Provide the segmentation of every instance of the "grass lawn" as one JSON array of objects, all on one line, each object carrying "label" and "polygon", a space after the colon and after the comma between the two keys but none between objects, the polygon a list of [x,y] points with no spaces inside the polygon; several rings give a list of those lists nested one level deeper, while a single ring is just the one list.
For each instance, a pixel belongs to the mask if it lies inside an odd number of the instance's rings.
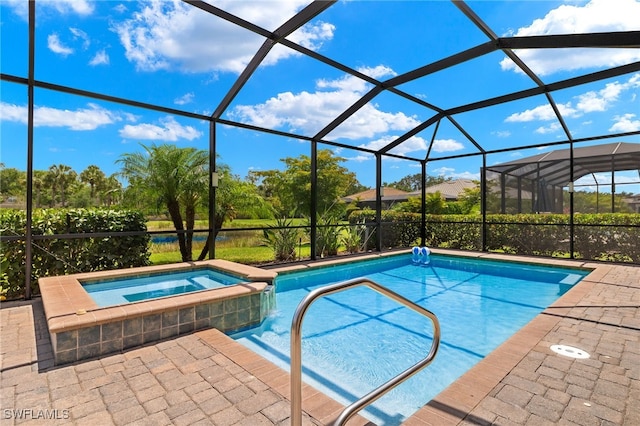
[{"label": "grass lawn", "polygon": [[[223,231],[218,235],[219,239],[216,243],[216,258],[247,264],[258,264],[272,262],[274,258],[273,250],[264,244],[262,231]],[[159,264],[176,263],[182,261],[177,242],[157,244],[152,243],[150,249],[151,253],[150,260],[152,264]],[[245,228],[268,227],[276,224],[275,220],[255,219],[238,219],[225,224],[225,228]],[[166,230],[174,230],[172,221],[149,221],[147,225],[149,231]],[[296,253],[299,257],[310,257],[310,247],[308,241],[299,247]],[[193,258],[197,259],[204,245],[204,242],[193,242]],[[306,219],[292,219],[292,225],[297,226],[302,226],[306,224]],[[196,221],[195,228],[206,228],[208,221]]]},{"label": "grass lawn", "polygon": [[[276,225],[276,219],[234,219],[233,221],[224,223],[224,228],[240,228],[267,227]],[[146,222],[148,231],[166,231],[175,229],[172,222],[169,220],[155,220]],[[208,227],[208,220],[195,220],[195,229],[202,229]],[[291,220],[293,226],[303,226],[307,224],[307,219],[295,218]]]},{"label": "grass lawn", "polygon": [[[267,263],[273,261],[274,257],[273,250],[265,246],[257,246],[255,247],[216,247],[216,258],[232,261],[244,264],[254,264]],[[152,253],[150,259],[152,264],[156,265],[158,264],[177,263],[183,261],[179,252],[176,246],[176,250],[159,252]],[[301,247],[300,256],[304,258],[310,256],[310,246],[306,244]],[[194,260],[200,254],[201,248],[192,251]]]}]

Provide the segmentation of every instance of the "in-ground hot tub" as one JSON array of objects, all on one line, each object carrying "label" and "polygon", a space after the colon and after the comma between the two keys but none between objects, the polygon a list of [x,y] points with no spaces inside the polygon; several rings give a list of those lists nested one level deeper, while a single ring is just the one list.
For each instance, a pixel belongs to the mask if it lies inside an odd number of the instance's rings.
[{"label": "in-ground hot tub", "polygon": [[[39,284],[56,364],[64,364],[112,353],[205,328],[216,328],[224,332],[238,330],[259,324],[269,312],[275,300],[275,291],[272,284],[277,273],[223,260],[209,260],[200,262],[195,262],[40,278]],[[109,306],[100,306],[84,288],[82,284],[115,279],[138,278],[150,278],[169,273],[203,272],[203,270],[238,277],[238,284],[228,283],[208,290],[194,285],[190,292]],[[135,295],[142,291],[133,290]]]}]

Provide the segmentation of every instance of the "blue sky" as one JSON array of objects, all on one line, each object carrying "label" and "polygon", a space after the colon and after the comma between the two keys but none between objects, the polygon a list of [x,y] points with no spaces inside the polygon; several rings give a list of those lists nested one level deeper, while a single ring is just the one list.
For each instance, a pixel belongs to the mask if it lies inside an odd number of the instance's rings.
[{"label": "blue sky", "polygon": [[[181,2],[60,1],[37,1],[36,23],[35,79],[48,82],[210,116],[263,42],[263,37]],[[488,41],[487,37],[449,1],[339,1],[287,38],[381,82]],[[78,172],[95,163],[108,174],[116,172],[119,155],[141,149],[139,144],[170,143],[207,149],[210,125],[205,121],[41,89],[35,89],[34,168],[46,169],[53,164],[68,164]],[[372,88],[371,84],[280,45],[273,49],[223,115],[225,119],[308,136],[312,136]],[[640,30],[640,0],[593,0],[589,1],[468,1],[468,6],[500,36]],[[574,138],[640,130],[640,72],[552,93]],[[495,52],[397,87],[440,108],[449,108],[536,86],[501,52]],[[539,96],[453,116],[486,151],[567,139],[544,96]],[[385,91],[325,138],[348,146],[378,149],[434,115],[433,111]],[[280,158],[310,153],[308,142],[220,125],[217,129],[219,158],[243,178],[249,171],[281,168]],[[547,84],[609,67],[640,61],[640,49],[541,49],[515,52]],[[26,170],[26,118],[27,90],[24,85],[2,81],[0,87],[1,161],[7,166]],[[2,74],[27,77],[28,26],[26,0],[0,0]],[[209,2],[267,30],[275,30],[309,1],[235,1]],[[448,121],[440,123],[431,154],[436,157],[478,152],[474,145]],[[478,156],[428,163],[428,174],[478,179],[482,159]],[[364,185],[375,185],[375,162],[372,156],[348,148],[334,149]],[[392,153],[423,159],[435,131],[433,125],[394,149]],[[383,161],[383,181],[390,182],[420,171],[416,162],[391,158]],[[540,153],[540,148],[488,155],[488,165]],[[638,180],[638,172],[619,174],[616,179]],[[597,142],[640,142],[639,136]],[[620,190],[640,193],[638,185]]]}]

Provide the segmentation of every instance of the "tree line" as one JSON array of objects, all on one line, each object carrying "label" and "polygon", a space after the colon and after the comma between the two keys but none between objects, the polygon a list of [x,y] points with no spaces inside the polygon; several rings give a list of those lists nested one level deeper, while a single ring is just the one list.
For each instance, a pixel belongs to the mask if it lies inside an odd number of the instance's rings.
[{"label": "tree line", "polygon": [[[51,165],[48,170],[34,170],[32,180],[34,208],[108,206],[112,206],[120,203],[123,188],[116,174],[108,176],[96,165],[91,165],[84,169],[79,174],[69,166],[64,164]],[[25,200],[27,173],[15,168],[8,168],[0,163],[0,202],[12,204],[24,204]]]}]

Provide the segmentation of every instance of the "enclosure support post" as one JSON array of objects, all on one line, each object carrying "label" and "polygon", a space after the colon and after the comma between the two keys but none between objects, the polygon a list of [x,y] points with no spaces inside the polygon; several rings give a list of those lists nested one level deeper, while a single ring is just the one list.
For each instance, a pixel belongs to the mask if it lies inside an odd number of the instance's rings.
[{"label": "enclosure support post", "polygon": [[487,211],[486,213],[487,205],[487,193],[486,170],[486,153],[482,153],[482,160],[483,162],[481,172],[481,201],[482,221],[481,234],[482,244],[481,251],[483,252],[487,251],[487,240],[486,236],[487,232]]},{"label": "enclosure support post", "polygon": [[611,213],[615,213],[615,190],[616,192],[615,183],[615,156],[612,155],[611,164],[612,169],[611,170]]},{"label": "enclosure support post", "polygon": [[27,146],[26,205],[25,266],[25,299],[31,299],[32,252],[32,244],[33,240],[32,235],[33,193],[33,157],[34,133],[33,129],[34,125],[34,72],[35,62],[34,58],[35,52],[35,1],[29,1],[29,58],[28,81],[28,115],[27,119],[28,123]]},{"label": "enclosure support post", "polygon": [[382,193],[382,166],[381,168],[382,161],[382,157],[379,152],[374,155],[376,155],[376,226],[377,230],[376,249],[378,252],[382,251],[382,225],[381,227],[382,220],[381,216],[382,204],[382,199],[381,201]]},{"label": "enclosure support post", "polygon": [[310,224],[311,260],[316,260],[317,256],[316,246],[317,230],[317,182],[317,141],[312,139],[311,144],[310,173],[311,186],[310,203]]},{"label": "enclosure support post", "polygon": [[517,180],[518,189],[517,196],[517,211],[520,215],[522,212],[522,177],[518,175]]},{"label": "enclosure support post", "polygon": [[570,187],[569,200],[570,206],[569,211],[570,217],[569,216],[570,236],[570,245],[569,249],[570,253],[570,258],[573,259],[575,258],[574,248],[575,242],[574,208],[574,153],[573,149],[574,147],[573,142],[574,141],[570,140],[570,169],[569,173]]},{"label": "enclosure support post", "polygon": [[421,161],[421,197],[422,201],[421,212],[421,225],[420,236],[421,240],[420,245],[424,247],[426,244],[426,211],[425,207],[426,193],[426,161]]},{"label": "enclosure support post", "polygon": [[505,214],[506,212],[506,177],[504,173],[500,173],[500,179],[501,201],[501,214]]},{"label": "enclosure support post", "polygon": [[209,226],[209,237],[210,241],[209,246],[209,254],[208,252],[209,259],[214,259],[215,257],[216,224],[215,220],[216,200],[216,188],[213,183],[213,173],[216,172],[216,121],[210,121],[209,144],[209,177],[210,181],[209,188],[208,216]]}]

